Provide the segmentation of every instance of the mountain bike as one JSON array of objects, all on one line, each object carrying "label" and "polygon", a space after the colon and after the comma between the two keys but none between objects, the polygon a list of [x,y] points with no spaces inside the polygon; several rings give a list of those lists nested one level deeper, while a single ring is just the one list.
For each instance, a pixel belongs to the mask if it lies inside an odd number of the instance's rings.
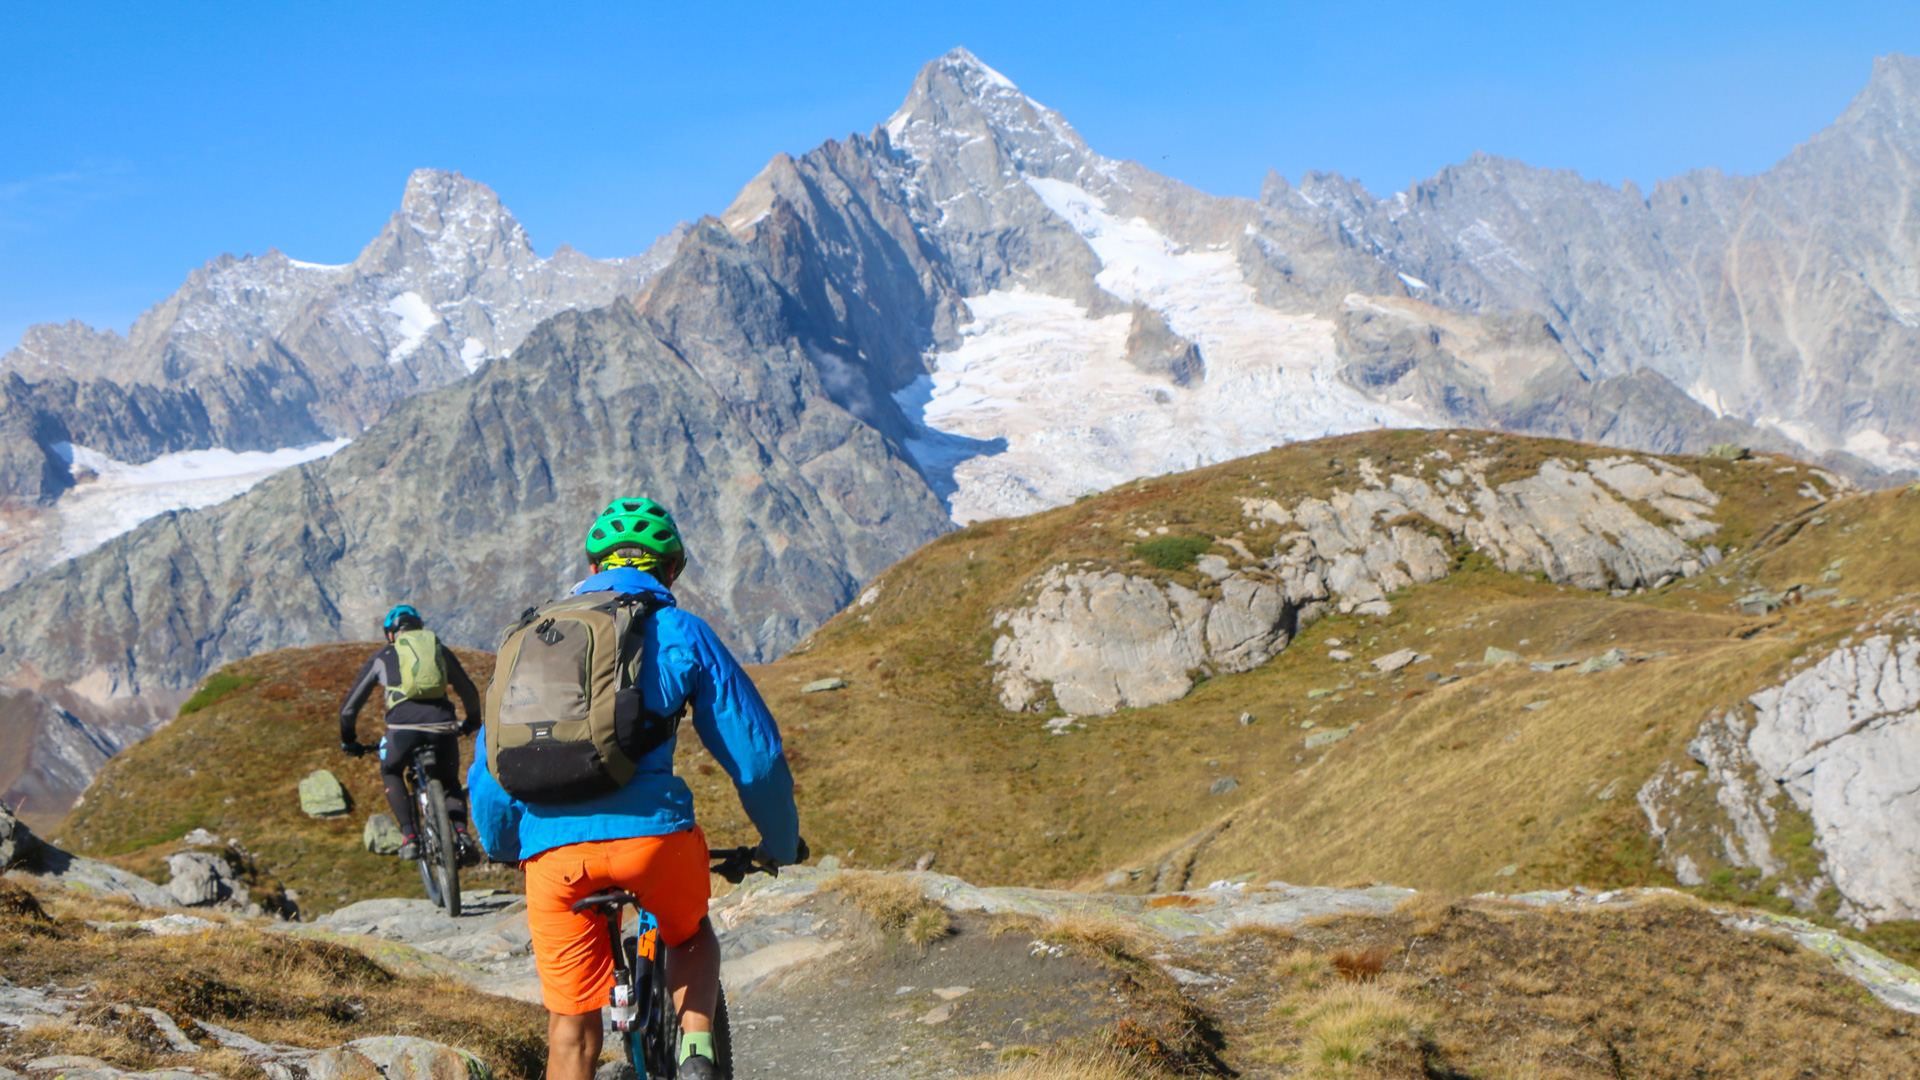
[{"label": "mountain bike", "polygon": [[[593,894],[572,904],[573,912],[595,911],[605,917],[615,965],[615,982],[611,995],[611,1021],[622,1057],[631,1064],[640,1080],[670,1080],[677,1075],[680,1028],[667,970],[668,954],[660,941],[657,921],[627,891],[614,889]],[[760,858],[752,847],[710,850],[711,871],[737,884],[749,873],[764,872],[777,877],[777,865]],[[714,1059],[721,1080],[733,1077],[730,1032],[724,988],[720,989],[713,1017]],[[622,909],[630,906],[637,912],[634,935],[622,937]]]},{"label": "mountain bike", "polygon": [[417,826],[417,864],[429,901],[444,909],[449,917],[458,918],[461,912],[461,894],[459,882],[459,850],[441,782],[433,778],[437,770],[437,754],[431,744],[423,742],[412,752],[406,772]]},{"label": "mountain bike", "polygon": [[[433,778],[437,768],[437,755],[431,743],[422,742],[411,754],[405,773],[413,804],[418,867],[428,900],[452,917],[459,917],[461,910],[458,844],[446,803],[446,793],[440,781]],[[344,744],[342,749],[355,756],[377,751],[379,747],[356,743]]]}]

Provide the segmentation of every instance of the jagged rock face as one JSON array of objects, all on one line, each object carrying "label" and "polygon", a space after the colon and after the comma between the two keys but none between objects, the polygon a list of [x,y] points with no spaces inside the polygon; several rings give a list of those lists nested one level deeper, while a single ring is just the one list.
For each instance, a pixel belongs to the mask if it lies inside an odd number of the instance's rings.
[{"label": "jagged rock face", "polygon": [[[1262,260],[1275,267],[1274,279],[1306,294],[1333,288],[1417,296],[1456,313],[1533,313],[1565,344],[1564,357],[1583,378],[1603,383],[1637,372],[1654,372],[1712,410],[1800,442],[1815,452],[1844,449],[1890,468],[1911,468],[1920,458],[1920,421],[1909,357],[1920,342],[1920,279],[1914,278],[1917,239],[1904,223],[1916,182],[1904,164],[1920,152],[1920,60],[1896,55],[1877,60],[1870,83],[1838,120],[1758,177],[1732,177],[1710,170],[1661,182],[1647,198],[1630,183],[1621,189],[1483,154],[1385,200],[1338,176],[1309,174],[1297,189],[1273,176],[1263,191]],[[1664,403],[1617,401],[1643,412],[1614,443],[1661,449],[1632,428],[1651,422],[1680,436],[1686,403],[1663,392]],[[1391,289],[1372,287],[1391,279],[1366,265],[1373,260],[1400,277]],[[1523,412],[1506,422],[1545,434]]]},{"label": "jagged rock face", "polygon": [[1830,883],[1844,898],[1838,915],[1858,924],[1920,918],[1920,799],[1913,782],[1920,767],[1920,640],[1883,634],[1836,649],[1802,672],[1749,698],[1751,710],[1715,716],[1704,725],[1688,750],[1702,770],[1663,769],[1644,785],[1639,798],[1668,864],[1685,883],[1700,883],[1699,863],[1709,857],[1771,877],[1790,869],[1780,840],[1792,810],[1812,821],[1811,842],[1822,858],[1819,871],[1806,881],[1784,881],[1781,892],[1808,908]]},{"label": "jagged rock face", "polygon": [[[1249,524],[1279,533],[1232,544],[1240,563],[1215,555],[1202,557],[1198,569],[1217,583],[1215,596],[1143,577],[1054,566],[1039,576],[1031,602],[996,616],[995,682],[1003,707],[1017,712],[1052,699],[1071,714],[1098,714],[1179,700],[1191,690],[1195,670],[1252,670],[1285,648],[1299,628],[1332,608],[1378,615],[1390,614],[1389,592],[1446,577],[1453,567],[1451,544],[1471,545],[1511,573],[1537,572],[1558,583],[1589,589],[1631,588],[1698,573],[1721,558],[1716,546],[1693,547],[1719,529],[1710,516],[1720,498],[1692,473],[1656,458],[1608,457],[1577,463],[1549,459],[1534,475],[1494,484],[1485,477],[1489,462],[1474,456],[1456,464],[1444,450],[1421,459],[1413,475],[1382,475],[1370,461],[1359,462],[1365,487],[1286,507],[1271,499],[1241,499]],[[1633,507],[1638,502],[1670,523],[1655,525]],[[1255,557],[1251,544],[1272,545],[1272,556]]]},{"label": "jagged rock face", "polygon": [[365,636],[396,598],[412,602],[452,643],[491,648],[501,626],[527,606],[560,593],[586,573],[579,542],[594,514],[615,494],[643,492],[673,508],[690,545],[691,566],[676,592],[684,606],[708,618],[736,651],[749,660],[777,656],[852,598],[859,584],[949,526],[938,500],[878,432],[835,404],[796,332],[788,298],[749,249],[712,221],[694,229],[675,263],[650,288],[644,312],[627,303],[548,321],[511,357],[443,390],[404,401],[387,418],[333,457],[278,474],[240,498],[206,510],[168,515],[0,595],[0,678],[36,688],[93,721],[121,718],[136,729],[221,663],[273,648]]},{"label": "jagged rock face", "polygon": [[353,263],[332,267],[300,262],[274,250],[261,257],[222,256],[191,274],[180,290],[137,320],[126,338],[73,323],[30,327],[18,348],[0,358],[0,436],[0,499],[47,500],[72,483],[50,445],[68,441],[131,463],[184,449],[267,450],[353,436],[402,398],[462,379],[486,360],[510,354],[540,320],[567,308],[602,306],[640,286],[670,255],[677,237],[671,235],[646,255],[626,260],[596,261],[564,246],[549,260],[537,256],[524,230],[487,187],[451,173],[423,169],[409,178],[401,209]]},{"label": "jagged rock face", "polygon": [[138,736],[112,725],[87,724],[68,709],[30,690],[0,685],[0,732],[5,732],[4,768],[0,768],[0,791],[4,791],[6,802],[21,812],[46,818],[57,815],[108,759]]}]

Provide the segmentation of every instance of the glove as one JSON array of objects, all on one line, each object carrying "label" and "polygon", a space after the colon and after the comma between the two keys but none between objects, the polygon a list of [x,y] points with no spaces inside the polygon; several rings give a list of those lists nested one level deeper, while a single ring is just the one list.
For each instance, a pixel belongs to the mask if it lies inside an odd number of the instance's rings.
[{"label": "glove", "polygon": [[461,725],[458,730],[459,736],[469,736],[478,731],[481,726],[479,721],[472,717],[468,717]]},{"label": "glove", "polygon": [[356,741],[342,741],[341,746],[342,752],[351,757],[357,758],[362,756],[368,752],[368,747]]},{"label": "glove", "polygon": [[755,847],[754,854],[755,859],[775,867],[783,865],[796,865],[807,862],[810,857],[810,850],[803,836],[797,840],[796,856],[791,863],[783,863],[769,854],[763,843]]}]

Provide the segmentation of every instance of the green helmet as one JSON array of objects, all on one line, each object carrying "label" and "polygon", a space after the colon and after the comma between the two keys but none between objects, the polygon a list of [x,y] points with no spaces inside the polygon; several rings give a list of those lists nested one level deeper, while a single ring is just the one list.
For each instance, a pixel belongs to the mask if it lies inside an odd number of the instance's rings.
[{"label": "green helmet", "polygon": [[584,547],[589,559],[598,563],[617,548],[636,547],[657,557],[671,579],[685,566],[686,554],[680,533],[670,513],[658,503],[646,498],[615,499],[596,519],[589,529]]}]

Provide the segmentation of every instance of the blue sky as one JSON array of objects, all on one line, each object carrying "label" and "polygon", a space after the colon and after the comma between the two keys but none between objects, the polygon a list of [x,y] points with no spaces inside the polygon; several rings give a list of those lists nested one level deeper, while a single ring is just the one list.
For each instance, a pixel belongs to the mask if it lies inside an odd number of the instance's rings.
[{"label": "blue sky", "polygon": [[1757,173],[1836,116],[1867,79],[1875,54],[1920,51],[1920,5],[1909,3],[1139,3],[584,3],[466,0],[462,3],[0,3],[0,351],[33,322],[76,318],[120,331],[210,257],[279,248],[300,260],[349,261],[396,209],[406,173],[421,166],[455,169],[495,187],[544,253],[564,241],[598,257],[636,253],[678,220],[720,210],[775,151],[799,152],[885,119],[924,62],[962,43],[1071,121],[1100,153],[1137,160],[1212,193],[1254,195],[1269,167],[1297,180],[1307,170],[1341,171],[1387,193],[1480,150],[1640,185],[1696,167]]}]

